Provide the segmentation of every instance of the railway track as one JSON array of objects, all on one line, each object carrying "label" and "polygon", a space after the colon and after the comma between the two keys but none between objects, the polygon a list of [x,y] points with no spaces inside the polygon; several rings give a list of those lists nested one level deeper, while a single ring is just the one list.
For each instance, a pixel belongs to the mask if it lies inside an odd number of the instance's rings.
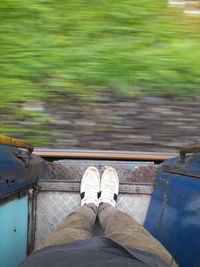
[{"label": "railway track", "polygon": [[98,160],[96,159],[103,160],[121,160],[148,161],[161,162],[170,158],[178,156],[178,153],[147,152],[143,152],[121,151],[116,151],[94,150],[75,150],[57,149],[39,148],[35,148],[34,153],[35,154],[44,158],[51,161],[57,159],[93,159]]}]

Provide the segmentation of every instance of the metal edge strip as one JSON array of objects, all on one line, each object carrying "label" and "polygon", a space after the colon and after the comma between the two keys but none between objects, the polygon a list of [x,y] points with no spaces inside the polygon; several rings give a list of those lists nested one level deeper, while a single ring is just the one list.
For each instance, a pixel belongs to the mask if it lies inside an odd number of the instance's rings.
[{"label": "metal edge strip", "polygon": [[53,157],[64,158],[70,158],[99,159],[105,159],[116,160],[114,159],[120,160],[118,159],[125,160],[151,160],[155,161],[156,160],[161,161],[172,158],[172,157],[176,157],[179,155],[176,153],[161,153],[163,152],[158,153],[154,152],[126,151],[121,151],[91,150],[72,150],[58,149],[54,149],[36,148],[33,153],[39,156],[49,158]]},{"label": "metal edge strip", "polygon": [[[49,191],[69,192],[80,192],[80,182],[65,182],[61,181],[63,182],[38,182],[38,192]],[[120,184],[119,193],[124,194],[142,194],[151,195],[153,190],[153,184],[127,184],[123,183],[125,184]]]}]

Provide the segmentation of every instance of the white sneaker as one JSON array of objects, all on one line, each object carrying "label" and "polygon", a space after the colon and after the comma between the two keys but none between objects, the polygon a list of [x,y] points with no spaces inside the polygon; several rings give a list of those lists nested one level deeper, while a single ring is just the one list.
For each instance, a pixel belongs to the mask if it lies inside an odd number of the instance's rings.
[{"label": "white sneaker", "polygon": [[102,203],[108,203],[115,207],[119,190],[119,179],[117,173],[115,169],[111,167],[108,167],[104,172],[101,179],[100,189],[100,193],[99,204]]},{"label": "white sneaker", "polygon": [[98,199],[98,195],[100,188],[100,177],[98,169],[95,167],[88,167],[84,174],[82,179],[81,182],[80,192],[81,196],[81,206],[83,206],[85,204],[92,203],[96,205],[98,207],[99,202]]}]

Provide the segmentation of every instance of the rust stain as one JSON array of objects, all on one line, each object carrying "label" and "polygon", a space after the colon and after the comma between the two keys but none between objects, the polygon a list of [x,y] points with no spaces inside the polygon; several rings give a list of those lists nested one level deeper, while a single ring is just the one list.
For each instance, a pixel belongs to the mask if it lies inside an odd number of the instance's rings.
[{"label": "rust stain", "polygon": [[34,148],[32,144],[26,141],[14,138],[13,138],[6,136],[0,135],[0,144],[14,147],[22,148],[27,149],[28,153],[31,154],[33,152]]}]

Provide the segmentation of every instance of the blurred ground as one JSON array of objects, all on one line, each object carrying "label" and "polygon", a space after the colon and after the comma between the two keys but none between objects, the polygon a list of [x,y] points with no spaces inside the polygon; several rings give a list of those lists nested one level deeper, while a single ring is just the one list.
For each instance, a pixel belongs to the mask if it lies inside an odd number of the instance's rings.
[{"label": "blurred ground", "polygon": [[190,1],[176,1],[144,0],[136,1],[128,0],[124,1],[116,0],[103,1],[75,0],[36,0],[30,3],[26,0],[1,0],[0,17],[0,33],[1,37],[0,48],[1,59],[0,70],[0,134],[23,138],[38,146],[59,148],[132,150],[155,151],[174,151],[187,144],[197,143],[200,124],[199,120],[200,114],[199,108],[200,90],[200,14],[200,0]]},{"label": "blurred ground", "polygon": [[[149,151],[170,152],[176,151],[185,145],[191,144],[195,144],[199,142],[200,120],[199,98],[161,97],[153,96],[138,98],[118,98],[113,93],[104,92],[94,101],[82,102],[81,104],[75,101],[68,105],[64,106],[59,106],[52,103],[38,103],[34,106],[26,104],[26,109],[42,109],[45,114],[49,117],[49,121],[46,125],[46,130],[43,137],[51,141],[47,147],[73,149],[92,149],[115,150]],[[26,122],[26,127],[32,126],[31,120]],[[38,131],[42,130],[43,125],[38,125]],[[19,122],[23,128],[24,122]],[[31,138],[31,134],[27,138]]]}]

